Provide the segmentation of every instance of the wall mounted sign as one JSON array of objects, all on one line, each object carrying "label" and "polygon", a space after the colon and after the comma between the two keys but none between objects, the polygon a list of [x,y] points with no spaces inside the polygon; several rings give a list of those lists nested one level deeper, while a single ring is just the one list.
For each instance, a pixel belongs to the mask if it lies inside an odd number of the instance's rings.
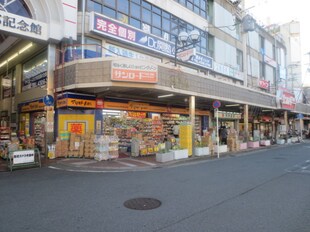
[{"label": "wall mounted sign", "polygon": [[218,118],[233,119],[241,119],[241,113],[231,112],[218,111]]},{"label": "wall mounted sign", "polygon": [[45,23],[28,18],[24,17],[14,14],[9,13],[4,11],[0,11],[0,30],[15,34],[20,36],[33,38],[35,39],[44,40],[44,41],[48,40],[48,25]]},{"label": "wall mounted sign", "polygon": [[[115,39],[137,46],[141,48],[146,49],[174,58],[175,52],[175,43],[171,42],[150,34],[143,31],[119,22],[94,12],[91,12],[90,19],[90,31],[102,35]],[[191,58],[188,62],[192,63],[199,66],[210,69],[213,69],[213,60],[212,58],[200,53],[196,53],[196,55],[191,57]]]},{"label": "wall mounted sign", "polygon": [[263,89],[269,90],[270,84],[270,82],[265,80],[259,80],[259,87]]},{"label": "wall mounted sign", "polygon": [[148,83],[157,83],[158,81],[158,66],[150,63],[134,61],[130,60],[122,60],[118,61],[112,61],[111,80],[114,81],[139,82]]},{"label": "wall mounted sign", "polygon": [[280,103],[280,107],[284,109],[287,109],[294,110],[296,105],[295,95],[287,89],[285,88],[280,87],[277,92],[277,99]]},{"label": "wall mounted sign", "polygon": [[243,80],[243,73],[239,71],[238,70],[222,64],[215,62],[214,63],[214,71],[227,76],[240,80]]}]

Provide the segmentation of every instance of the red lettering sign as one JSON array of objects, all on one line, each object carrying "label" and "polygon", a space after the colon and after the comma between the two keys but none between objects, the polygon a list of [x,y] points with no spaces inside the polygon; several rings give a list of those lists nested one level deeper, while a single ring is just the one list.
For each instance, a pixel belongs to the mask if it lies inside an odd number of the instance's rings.
[{"label": "red lettering sign", "polygon": [[268,90],[269,88],[269,81],[263,80],[259,80],[259,86],[260,88]]}]

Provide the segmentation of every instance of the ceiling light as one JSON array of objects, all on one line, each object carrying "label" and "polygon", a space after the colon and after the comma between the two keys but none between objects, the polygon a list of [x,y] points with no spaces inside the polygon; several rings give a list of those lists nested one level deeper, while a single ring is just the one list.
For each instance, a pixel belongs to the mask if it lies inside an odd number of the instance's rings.
[{"label": "ceiling light", "polygon": [[262,112],[270,112],[274,110],[269,109],[264,109],[266,110],[262,110]]},{"label": "ceiling light", "polygon": [[225,105],[225,107],[229,107],[240,106],[240,104],[233,104],[229,105]]},{"label": "ceiling light", "polygon": [[171,97],[175,95],[173,94],[169,94],[165,95],[161,95],[157,97],[159,98],[162,98]]},{"label": "ceiling light", "polygon": [[0,67],[4,66],[7,62],[8,61],[5,61],[1,63],[0,66]]},{"label": "ceiling light", "polygon": [[18,53],[16,53],[7,59],[9,60],[7,61],[10,61],[18,56]]},{"label": "ceiling light", "polygon": [[23,53],[24,52],[28,49],[34,45],[31,43],[29,43],[29,44],[22,48],[19,52],[19,54]]}]

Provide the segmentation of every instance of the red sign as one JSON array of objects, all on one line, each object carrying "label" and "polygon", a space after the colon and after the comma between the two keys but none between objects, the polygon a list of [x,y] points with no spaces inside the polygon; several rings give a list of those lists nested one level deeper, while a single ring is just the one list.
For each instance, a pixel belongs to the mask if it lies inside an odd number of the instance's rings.
[{"label": "red sign", "polygon": [[126,60],[124,61],[112,61],[111,80],[114,81],[137,82],[150,83],[157,83],[158,81],[158,75],[157,77],[158,68],[157,66],[150,63],[140,62],[135,62]]},{"label": "red sign", "polygon": [[268,90],[269,88],[269,81],[263,80],[259,80],[259,86],[260,88]]},{"label": "red sign", "polygon": [[294,94],[292,93],[287,89],[283,88],[279,88],[280,93],[280,97],[281,107],[285,109],[295,109],[296,102]]},{"label": "red sign", "polygon": [[103,109],[104,107],[104,103],[103,99],[96,99],[96,108],[99,109]]}]

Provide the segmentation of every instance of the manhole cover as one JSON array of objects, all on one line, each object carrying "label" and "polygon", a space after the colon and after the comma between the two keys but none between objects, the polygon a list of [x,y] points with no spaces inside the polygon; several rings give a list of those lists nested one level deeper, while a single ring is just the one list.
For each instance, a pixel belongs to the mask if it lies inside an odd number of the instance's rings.
[{"label": "manhole cover", "polygon": [[158,208],[161,204],[161,202],[159,200],[151,198],[134,198],[136,199],[131,199],[124,202],[124,206],[130,209],[139,210],[148,210]]}]

